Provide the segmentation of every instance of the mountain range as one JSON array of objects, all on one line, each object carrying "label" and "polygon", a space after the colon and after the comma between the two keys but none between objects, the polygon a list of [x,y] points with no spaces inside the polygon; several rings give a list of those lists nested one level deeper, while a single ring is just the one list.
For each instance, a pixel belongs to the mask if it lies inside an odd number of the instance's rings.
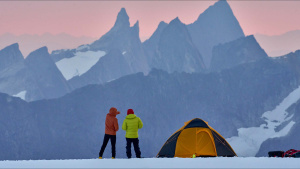
[{"label": "mountain range", "polygon": [[[126,115],[126,110],[131,107],[144,123],[144,128],[139,131],[141,151],[144,157],[154,157],[168,137],[190,119],[195,117],[199,117],[205,120],[226,138],[237,136],[237,128],[247,128],[260,125],[264,121],[261,117],[262,113],[271,110],[299,85],[300,75],[281,61],[266,58],[259,61],[242,64],[234,68],[217,73],[213,72],[208,74],[198,73],[168,73],[164,71],[154,69],[146,76],[141,73],[126,76],[103,85],[89,85],[57,99],[36,101],[27,103],[18,98],[14,98],[4,94],[0,95],[2,107],[1,113],[2,135],[0,142],[1,147],[11,147],[12,142],[15,148],[1,155],[1,159],[41,159],[95,158],[98,153],[103,135],[106,114],[111,106],[116,106],[122,112],[118,117],[120,125]],[[117,142],[117,157],[125,157],[125,131],[118,131]],[[299,117],[297,111],[290,111],[296,119]],[[294,142],[290,147],[297,147],[297,142]],[[105,156],[109,156],[110,151],[106,151]],[[277,148],[282,148],[277,143]],[[29,142],[32,138],[34,142]]]},{"label": "mountain range", "polygon": [[[61,85],[63,89],[59,89],[52,94],[54,95],[42,94],[49,92],[43,87],[35,91],[19,86],[18,83],[11,83],[0,88],[0,92],[6,93],[16,96],[22,96],[25,100],[29,101],[59,97],[66,93],[90,84],[102,84],[119,78],[123,76],[139,72],[146,74],[153,68],[165,70],[169,73],[176,72],[188,72],[186,73],[215,71],[218,69],[211,69],[210,64],[215,65],[215,63],[211,63],[213,52],[213,47],[227,43],[240,38],[245,38],[240,26],[226,1],[219,1],[202,13],[196,21],[190,25],[186,25],[176,18],[169,23],[161,22],[155,32],[149,39],[142,43],[139,37],[139,23],[138,21],[130,28],[129,17],[123,7],[118,14],[114,26],[104,35],[99,39],[89,44],[81,45],[73,49],[63,49],[53,51],[50,56],[54,63],[53,68],[48,70],[46,77],[51,76],[59,76],[63,75],[64,79]],[[254,51],[245,57],[241,57],[240,61],[224,66],[224,68],[229,68],[245,62],[252,61],[260,57],[251,57],[262,51],[255,40],[254,40],[242,50]],[[28,83],[28,86],[40,85],[44,82],[46,86],[54,86],[47,81],[40,82],[39,80],[29,78],[25,78],[24,82]],[[49,59],[40,64],[53,64]],[[33,68],[34,63],[31,68],[38,72],[38,68]],[[256,45],[255,49],[251,49],[252,45]],[[243,53],[236,57],[247,54]],[[217,57],[223,57],[223,54]],[[55,71],[57,68],[60,72]],[[6,76],[9,74],[2,73]],[[239,48],[234,46],[231,48]],[[227,20],[225,22],[220,20]],[[8,76],[15,76],[13,74]]]},{"label": "mountain range", "polygon": [[46,33],[41,35],[32,35],[28,34],[18,35],[14,35],[10,33],[5,33],[7,34],[0,35],[0,49],[5,48],[7,45],[17,43],[20,45],[20,50],[25,57],[30,53],[35,50],[44,46],[47,46],[49,52],[60,49],[73,48],[78,46],[84,44],[90,43],[96,40],[98,38],[90,37],[77,37],[64,33],[57,34],[55,35],[50,33]]},{"label": "mountain range", "polygon": [[[144,128],[139,132],[142,157],[154,157],[170,135],[182,126],[184,122],[196,117],[201,118],[225,137],[241,156],[266,156],[268,151],[298,146],[296,133],[299,126],[299,97],[290,98],[297,92],[300,85],[300,58],[299,51],[275,58],[270,58],[253,36],[245,36],[227,1],[221,0],[210,7],[192,24],[186,25],[176,18],[169,23],[160,22],[157,29],[149,39],[142,43],[139,37],[139,21],[131,26],[125,8],[121,9],[111,30],[93,43],[80,45],[76,48],[56,50],[50,54],[45,46],[32,52],[24,59],[17,43],[0,50],[0,125],[0,144],[5,150],[0,155],[1,160],[93,158],[97,157],[104,132],[104,121],[110,107],[116,107],[122,112],[118,117],[120,126],[128,108],[132,108],[144,123]],[[125,133],[119,130],[117,142],[117,157],[125,157]],[[251,130],[267,132],[264,136],[252,131],[258,137],[248,138]],[[283,115],[276,113],[277,108],[282,108]],[[243,147],[241,141],[250,143]],[[110,152],[106,151],[104,156],[108,156]],[[288,139],[288,145],[282,144]]]},{"label": "mountain range", "polygon": [[19,44],[14,44],[7,47],[0,51],[0,57],[3,61],[0,67],[0,91],[7,93],[13,96],[19,96],[25,100],[30,101],[42,99],[47,98],[56,98],[62,96],[71,90],[70,89],[65,79],[57,68],[50,56],[46,47],[41,48],[29,54],[25,60],[19,49]]}]

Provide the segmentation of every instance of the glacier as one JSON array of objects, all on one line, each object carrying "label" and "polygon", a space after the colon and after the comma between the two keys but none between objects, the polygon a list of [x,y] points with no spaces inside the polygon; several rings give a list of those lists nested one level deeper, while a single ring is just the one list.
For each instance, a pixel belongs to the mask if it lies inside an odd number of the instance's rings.
[{"label": "glacier", "polygon": [[98,62],[100,58],[106,55],[106,52],[102,51],[87,51],[85,52],[76,52],[74,57],[69,58],[65,58],[57,62],[56,61],[56,65],[61,72],[67,81],[68,80],[69,80],[76,76],[80,76],[87,72],[92,67]]}]

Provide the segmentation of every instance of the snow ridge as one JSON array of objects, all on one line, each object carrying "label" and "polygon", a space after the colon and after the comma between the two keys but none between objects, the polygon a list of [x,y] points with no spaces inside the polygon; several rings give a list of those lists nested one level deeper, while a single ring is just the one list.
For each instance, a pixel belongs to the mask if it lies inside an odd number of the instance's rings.
[{"label": "snow ridge", "polygon": [[[297,102],[300,98],[300,86],[290,93],[274,110],[263,113],[262,118],[265,120],[266,124],[262,124],[258,127],[242,128],[238,129],[238,136],[231,137],[226,139],[231,145],[239,157],[240,156],[255,156],[259,150],[260,147],[263,142],[270,138],[283,137],[288,133],[295,123],[296,122],[290,120],[292,119],[293,115],[289,115],[286,111],[290,106]],[[279,126],[288,121],[290,122],[282,129],[279,131],[274,130]]]},{"label": "snow ridge", "polygon": [[27,91],[22,91],[17,94],[13,95],[14,97],[18,97],[22,99],[23,100],[25,100],[26,95]]}]

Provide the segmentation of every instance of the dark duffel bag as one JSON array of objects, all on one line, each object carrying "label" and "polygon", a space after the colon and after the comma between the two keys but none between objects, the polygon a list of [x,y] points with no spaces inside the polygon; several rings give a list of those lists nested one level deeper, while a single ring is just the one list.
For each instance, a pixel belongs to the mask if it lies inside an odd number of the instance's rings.
[{"label": "dark duffel bag", "polygon": [[296,158],[300,158],[300,152],[298,152],[294,154],[295,159]]},{"label": "dark duffel bag", "polygon": [[284,151],[272,151],[268,152],[269,157],[283,157],[284,153]]}]

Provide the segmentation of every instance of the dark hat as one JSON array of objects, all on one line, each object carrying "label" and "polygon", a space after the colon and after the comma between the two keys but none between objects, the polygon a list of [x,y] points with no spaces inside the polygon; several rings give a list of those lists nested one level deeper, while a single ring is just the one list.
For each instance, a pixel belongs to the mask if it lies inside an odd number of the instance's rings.
[{"label": "dark hat", "polygon": [[128,109],[127,114],[127,115],[131,114],[135,114],[134,113],[133,109]]}]

